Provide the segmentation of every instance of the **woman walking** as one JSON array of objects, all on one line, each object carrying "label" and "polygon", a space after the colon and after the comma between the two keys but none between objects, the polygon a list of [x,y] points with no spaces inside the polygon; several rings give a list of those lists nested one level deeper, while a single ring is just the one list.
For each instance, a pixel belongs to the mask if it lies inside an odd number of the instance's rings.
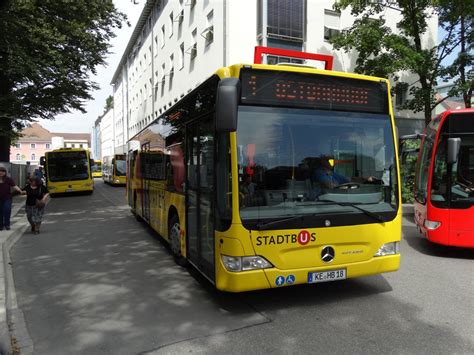
[{"label": "woman walking", "polygon": [[44,209],[46,202],[49,197],[49,193],[46,187],[42,184],[42,180],[38,177],[31,177],[30,180],[30,184],[25,187],[27,197],[26,202],[26,207],[27,219],[31,226],[31,230],[33,234],[39,234],[41,225],[43,219]]},{"label": "woman walking", "polygon": [[10,230],[10,223],[12,204],[12,197],[11,190],[12,188],[18,192],[23,192],[15,183],[11,178],[7,176],[7,171],[4,167],[0,166],[0,231],[4,229]]}]

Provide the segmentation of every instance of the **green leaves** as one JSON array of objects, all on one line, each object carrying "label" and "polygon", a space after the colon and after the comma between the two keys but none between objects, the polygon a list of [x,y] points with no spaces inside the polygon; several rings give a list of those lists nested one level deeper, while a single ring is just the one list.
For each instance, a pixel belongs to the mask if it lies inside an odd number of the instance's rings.
[{"label": "green leaves", "polygon": [[[410,96],[404,107],[417,112],[424,112],[426,124],[431,120],[431,111],[436,105],[434,98],[438,78],[454,80],[455,86],[450,94],[461,94],[472,96],[473,81],[467,78],[466,68],[473,68],[472,43],[472,19],[474,15],[474,2],[461,0],[382,0],[378,1],[366,0],[338,0],[334,7],[339,10],[350,8],[352,14],[359,17],[350,28],[331,41],[335,48],[354,53],[357,57],[355,72],[390,78],[396,83],[399,79],[400,72],[404,71],[415,75],[409,87]],[[432,17],[439,15],[441,25],[446,31],[446,37],[437,47],[435,38],[428,39],[428,25]],[[400,20],[397,25],[398,32],[394,33],[386,24],[387,8],[400,14]],[[458,58],[449,65],[443,67],[443,61],[453,51],[460,51]],[[464,38],[464,51],[462,48],[463,36]]]},{"label": "green leaves", "polygon": [[111,0],[5,0],[0,6],[0,82],[0,120],[10,120],[13,127],[21,127],[22,123],[39,118],[53,119],[56,115],[74,110],[85,112],[83,103],[91,98],[91,92],[99,86],[90,79],[91,74],[95,74],[98,65],[103,65],[109,49],[109,41],[114,35],[114,28],[118,28],[126,18],[124,14],[118,12]]}]

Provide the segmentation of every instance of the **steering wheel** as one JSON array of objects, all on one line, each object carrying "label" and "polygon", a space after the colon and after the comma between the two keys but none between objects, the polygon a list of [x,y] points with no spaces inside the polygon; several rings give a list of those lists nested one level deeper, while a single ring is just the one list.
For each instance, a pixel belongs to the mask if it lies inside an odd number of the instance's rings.
[{"label": "steering wheel", "polygon": [[360,188],[360,184],[358,183],[351,182],[347,183],[341,184],[335,187],[338,189],[345,190],[352,189],[356,189]]}]

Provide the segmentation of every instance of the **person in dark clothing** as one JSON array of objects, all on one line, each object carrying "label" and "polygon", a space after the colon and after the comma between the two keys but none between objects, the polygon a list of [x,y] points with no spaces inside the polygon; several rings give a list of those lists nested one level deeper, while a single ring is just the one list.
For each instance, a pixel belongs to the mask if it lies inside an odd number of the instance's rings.
[{"label": "person in dark clothing", "polygon": [[4,229],[10,230],[10,223],[12,204],[12,197],[11,190],[12,188],[18,192],[23,192],[15,183],[11,178],[7,176],[7,171],[4,167],[0,166],[0,231]]},{"label": "person in dark clothing", "polygon": [[42,184],[42,180],[38,177],[32,177],[29,184],[25,187],[27,197],[26,202],[26,210],[28,222],[30,223],[32,234],[39,234],[42,221],[43,221],[44,208],[49,197],[49,192],[46,187]]}]

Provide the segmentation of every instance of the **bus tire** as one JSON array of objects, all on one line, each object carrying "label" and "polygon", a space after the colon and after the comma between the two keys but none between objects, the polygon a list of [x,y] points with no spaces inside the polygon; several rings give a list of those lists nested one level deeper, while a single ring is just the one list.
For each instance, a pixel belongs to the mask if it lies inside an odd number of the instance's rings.
[{"label": "bus tire", "polygon": [[181,230],[178,216],[174,213],[169,220],[168,231],[168,235],[169,243],[175,262],[179,265],[183,267],[187,266],[187,261],[181,254],[181,243],[180,238]]}]

